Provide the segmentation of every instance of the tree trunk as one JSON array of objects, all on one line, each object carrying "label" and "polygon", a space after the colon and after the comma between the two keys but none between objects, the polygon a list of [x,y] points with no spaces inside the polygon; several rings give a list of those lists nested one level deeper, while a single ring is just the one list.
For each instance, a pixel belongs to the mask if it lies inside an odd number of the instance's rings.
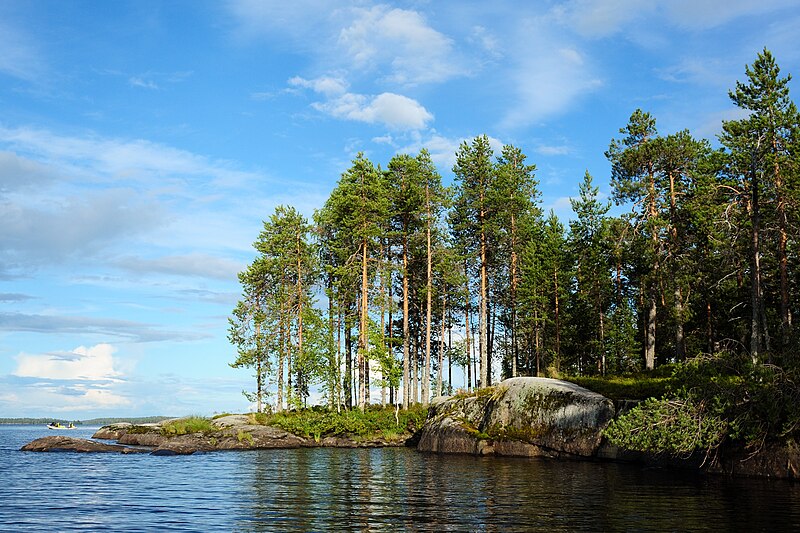
[{"label": "tree trunk", "polygon": [[468,390],[472,390],[472,369],[471,356],[470,333],[471,328],[470,311],[470,298],[467,271],[467,263],[465,258],[464,270],[465,276],[465,334],[466,356],[467,389]]},{"label": "tree trunk", "polygon": [[408,271],[408,248],[407,237],[404,233],[403,238],[402,262],[403,260],[403,364],[403,409],[408,409],[410,401],[410,381],[411,377],[410,370],[410,352],[409,345],[410,341],[409,322],[409,294]]},{"label": "tree trunk", "polygon": [[444,353],[444,343],[446,327],[446,315],[447,297],[446,292],[443,295],[441,323],[441,332],[439,342],[438,367],[438,375],[436,396],[441,396],[443,391],[443,375]]},{"label": "tree trunk", "polygon": [[427,273],[426,288],[426,327],[424,372],[423,376],[422,391],[423,396],[422,401],[423,406],[428,406],[430,398],[431,342],[432,301],[433,282],[432,277],[431,221],[430,196],[429,186],[426,182],[426,216],[427,262],[426,269]]},{"label": "tree trunk", "polygon": [[350,304],[349,301],[346,305],[344,321],[345,351],[345,369],[346,373],[345,380],[345,405],[348,410],[353,408],[353,397],[352,393],[353,385],[353,368],[352,345],[352,325],[347,314],[350,310]]},{"label": "tree trunk", "polygon": [[656,326],[657,312],[657,295],[659,264],[658,254],[659,250],[659,243],[658,232],[654,221],[657,216],[656,201],[655,176],[651,165],[649,173],[648,191],[648,219],[652,225],[651,232],[651,239],[653,258],[653,278],[650,283],[650,288],[648,298],[649,304],[646,323],[645,352],[645,366],[646,370],[653,370],[655,366]]},{"label": "tree trunk", "polygon": [[480,238],[480,336],[480,361],[481,365],[480,384],[481,388],[489,386],[490,377],[490,362],[488,356],[488,276],[487,269],[488,256],[485,228],[483,227],[485,216],[482,205],[479,220],[481,225]]},{"label": "tree trunk", "polygon": [[357,356],[357,364],[359,372],[358,403],[359,409],[364,410],[368,399],[368,351],[368,285],[368,270],[367,266],[368,254],[368,243],[366,237],[362,241],[362,268],[361,291],[361,311],[359,323],[360,328],[359,341],[359,348]]},{"label": "tree trunk", "polygon": [[645,346],[645,366],[646,370],[653,370],[655,367],[655,346],[657,305],[655,289],[653,288],[648,300],[649,304],[646,319]]},{"label": "tree trunk", "polygon": [[762,326],[760,322],[763,296],[761,282],[760,245],[760,218],[759,195],[759,186],[755,164],[755,156],[754,154],[751,172],[751,184],[752,194],[750,203],[751,225],[751,339],[750,351],[753,363],[757,364],[760,360],[762,353]]},{"label": "tree trunk", "polygon": [[[560,371],[560,320],[559,297],[559,288],[558,269],[557,266],[554,270],[554,310],[555,332],[555,363],[556,371]],[[539,370],[537,362],[537,376]]]}]

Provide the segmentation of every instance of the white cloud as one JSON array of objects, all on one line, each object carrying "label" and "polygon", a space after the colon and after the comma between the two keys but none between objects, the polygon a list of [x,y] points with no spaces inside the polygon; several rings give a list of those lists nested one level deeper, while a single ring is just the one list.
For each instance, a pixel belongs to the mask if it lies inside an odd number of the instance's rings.
[{"label": "white cloud", "polygon": [[572,0],[554,7],[550,13],[554,18],[584,37],[595,38],[607,37],[626,30],[632,30],[635,24],[643,24],[649,27],[657,27],[667,24],[690,30],[700,30],[724,25],[738,18],[757,15],[797,6],[796,0],[765,0],[757,2],[749,0]]},{"label": "white cloud", "polygon": [[398,129],[424,129],[434,116],[415,100],[404,96],[392,93],[383,93],[373,98],[360,95],[349,94],[323,104],[319,104],[318,108],[327,112],[333,116],[372,124],[377,123]]},{"label": "white cloud", "polygon": [[131,272],[142,273],[154,272],[182,276],[194,276],[227,280],[236,279],[237,274],[245,266],[237,262],[201,253],[165,256],[155,259],[145,259],[134,257],[125,257],[116,261],[117,267]]},{"label": "white cloud", "polygon": [[428,25],[423,16],[415,11],[399,9],[390,9],[386,6],[381,5],[366,9],[355,9],[356,19],[339,33],[339,41],[352,61],[354,68],[372,68],[381,67],[388,68],[389,72],[386,78],[394,83],[409,84],[440,82],[465,73],[460,61],[453,51],[453,41]]},{"label": "white cloud", "polygon": [[644,13],[654,10],[656,2],[637,0],[573,0],[559,5],[552,9],[552,14],[555,18],[581,35],[587,37],[605,37],[613,34],[621,30],[623,26],[639,17]]},{"label": "white cloud", "polygon": [[324,76],[310,80],[295,76],[288,81],[290,86],[305,88],[313,90],[315,92],[328,96],[337,96],[346,93],[348,88],[347,82],[340,77]]},{"label": "white cloud", "polygon": [[30,354],[21,353],[16,357],[17,367],[13,374],[19,377],[26,377],[57,380],[117,381],[123,375],[114,369],[115,362],[113,355],[117,350],[111,344],[99,344],[88,348],[81,345],[68,353]]},{"label": "white cloud", "polygon": [[558,156],[567,155],[571,153],[571,148],[566,145],[539,145],[535,147],[534,151],[539,154],[547,156]]},{"label": "white cloud", "polygon": [[340,78],[323,76],[315,79],[306,79],[299,77],[293,77],[287,82],[294,87],[307,88],[325,97],[325,101],[312,103],[313,108],[332,117],[374,124],[382,124],[392,129],[405,130],[417,130],[425,128],[434,116],[417,101],[402,95],[387,92],[374,96],[370,96],[347,92],[347,83]]},{"label": "white cloud", "polygon": [[38,48],[29,36],[8,22],[0,20],[0,59],[0,72],[27,81],[35,81],[44,72],[44,63]]},{"label": "white cloud", "polygon": [[546,117],[562,113],[568,110],[578,99],[602,86],[601,80],[594,75],[582,52],[573,47],[562,45],[550,39],[540,23],[535,23],[529,32],[529,40],[525,45],[528,52],[520,57],[512,75],[517,94],[502,122],[503,127],[517,127],[530,125]]},{"label": "white cloud", "polygon": [[129,83],[131,86],[144,88],[147,89],[156,90],[160,88],[156,83],[151,80],[146,80],[140,77],[134,77],[129,78]]},{"label": "white cloud", "polygon": [[672,0],[664,3],[664,9],[672,22],[678,26],[693,30],[698,30],[721,26],[737,18],[748,16],[753,16],[792,7],[797,8],[797,0],[760,0],[756,2],[749,0]]},{"label": "white cloud", "polygon": [[339,3],[333,8],[329,2],[309,0],[290,2],[251,0],[234,0],[226,4],[236,23],[235,31],[237,36],[249,40],[260,38],[274,41],[280,46],[290,46],[293,51],[305,52],[326,69],[337,68],[371,78],[402,85],[437,83],[466,74],[469,70],[467,62],[461,58],[452,39],[433,28],[419,11],[395,8],[383,4],[366,7],[360,2]]},{"label": "white cloud", "polygon": [[13,152],[5,151],[0,151],[0,193],[5,193],[25,189],[34,189],[40,186],[45,182],[53,180],[56,176],[56,172],[44,165],[19,156]]}]

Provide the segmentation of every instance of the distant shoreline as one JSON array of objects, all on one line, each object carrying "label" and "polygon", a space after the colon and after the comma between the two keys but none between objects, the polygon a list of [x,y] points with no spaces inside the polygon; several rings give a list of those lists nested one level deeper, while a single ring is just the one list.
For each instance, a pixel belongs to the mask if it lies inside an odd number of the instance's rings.
[{"label": "distant shoreline", "polygon": [[107,417],[82,420],[65,419],[56,417],[48,418],[36,417],[0,418],[0,425],[31,425],[48,424],[52,422],[58,422],[64,424],[72,423],[76,425],[91,426],[100,426],[122,422],[128,422],[134,424],[156,423],[176,417],[160,416],[151,416],[147,417]]}]

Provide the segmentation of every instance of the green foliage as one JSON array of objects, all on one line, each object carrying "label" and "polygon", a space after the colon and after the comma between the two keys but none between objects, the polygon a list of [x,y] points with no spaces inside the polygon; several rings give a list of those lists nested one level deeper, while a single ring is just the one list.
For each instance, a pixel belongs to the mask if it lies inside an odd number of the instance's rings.
[{"label": "green foliage", "polygon": [[644,400],[650,398],[661,398],[673,387],[676,382],[672,377],[655,376],[648,373],[617,376],[566,376],[562,378],[614,400]]},{"label": "green foliage", "polygon": [[727,440],[742,443],[755,452],[766,442],[799,435],[800,427],[800,389],[797,371],[786,371],[773,366],[753,364],[748,355],[725,352],[714,356],[699,356],[674,367],[671,392],[660,399],[651,398],[614,421],[604,433],[612,443],[636,450],[684,454],[697,450],[711,451]]},{"label": "green foliage", "polygon": [[256,415],[255,420],[261,424],[278,427],[294,434],[318,440],[331,436],[345,436],[365,439],[372,438],[391,438],[398,435],[412,433],[420,429],[427,415],[427,410],[420,407],[399,411],[395,420],[395,412],[393,408],[370,407],[362,411],[357,409],[339,412],[322,408],[316,408],[277,413],[270,415]]},{"label": "green foliage", "polygon": [[166,422],[161,427],[161,433],[166,436],[176,436],[195,433],[210,433],[218,430],[218,428],[212,424],[209,418],[193,416],[191,417],[183,418]]},{"label": "green foliage", "polygon": [[613,421],[603,433],[614,444],[632,450],[679,455],[688,455],[697,450],[711,451],[721,443],[727,431],[727,423],[720,418],[709,414],[703,405],[691,401],[650,398],[624,415]]},{"label": "green foliage", "polygon": [[252,446],[254,442],[254,439],[251,433],[244,431],[240,429],[237,434],[237,439],[240,443],[244,442],[248,442],[248,445]]}]

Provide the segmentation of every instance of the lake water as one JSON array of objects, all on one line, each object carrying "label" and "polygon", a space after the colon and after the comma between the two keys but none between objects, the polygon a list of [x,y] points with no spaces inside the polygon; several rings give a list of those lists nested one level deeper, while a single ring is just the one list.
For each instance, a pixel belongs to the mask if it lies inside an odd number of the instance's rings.
[{"label": "lake water", "polygon": [[[0,531],[14,531],[516,531],[800,531],[800,483],[704,476],[636,466],[604,463],[430,455],[407,449],[342,450],[338,449],[314,449],[229,452],[168,457],[141,455],[19,452],[20,447],[33,439],[56,433],[41,426],[0,426]],[[81,429],[61,433],[79,437],[90,437],[94,429]]]}]

